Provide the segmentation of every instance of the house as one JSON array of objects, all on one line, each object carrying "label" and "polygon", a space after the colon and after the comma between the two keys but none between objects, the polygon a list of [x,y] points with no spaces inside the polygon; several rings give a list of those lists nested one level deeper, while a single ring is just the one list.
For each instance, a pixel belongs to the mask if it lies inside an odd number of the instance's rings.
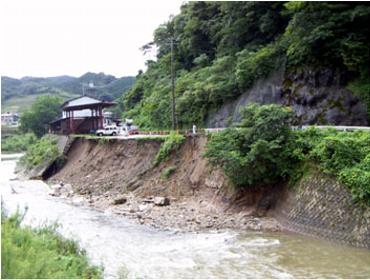
[{"label": "house", "polygon": [[15,113],[8,112],[6,113],[1,114],[1,124],[4,125],[13,126],[17,126],[19,122],[19,114]]},{"label": "house", "polygon": [[99,129],[104,127],[104,125],[107,121],[104,117],[103,109],[116,105],[116,102],[111,102],[103,101],[94,97],[84,95],[68,100],[61,105],[62,113],[62,117],[50,123],[50,132],[58,134],[80,134],[91,133]]}]

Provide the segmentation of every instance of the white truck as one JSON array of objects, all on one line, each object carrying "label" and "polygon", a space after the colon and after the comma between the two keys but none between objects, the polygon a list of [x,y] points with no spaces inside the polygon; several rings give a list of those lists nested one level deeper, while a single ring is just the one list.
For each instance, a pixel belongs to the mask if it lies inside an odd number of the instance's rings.
[{"label": "white truck", "polygon": [[99,136],[115,136],[121,133],[119,127],[115,126],[107,126],[102,129],[98,129],[96,132],[96,135]]}]

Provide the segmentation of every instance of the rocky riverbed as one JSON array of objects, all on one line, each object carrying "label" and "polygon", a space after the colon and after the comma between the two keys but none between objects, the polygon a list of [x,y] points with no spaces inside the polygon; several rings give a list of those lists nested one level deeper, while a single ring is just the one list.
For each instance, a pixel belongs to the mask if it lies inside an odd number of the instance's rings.
[{"label": "rocky riverbed", "polygon": [[185,197],[180,199],[173,197],[139,197],[131,193],[123,195],[107,192],[102,195],[78,194],[74,193],[70,184],[61,184],[52,184],[49,195],[63,197],[70,200],[74,204],[79,204],[88,205],[102,211],[106,211],[135,220],[139,223],[149,225],[164,230],[172,230],[184,232],[197,232],[206,229],[212,229],[216,230],[227,229],[232,229],[266,231],[282,231],[281,225],[272,217],[257,217],[248,211],[236,211],[220,209],[214,206],[211,202],[196,196],[190,197]]}]

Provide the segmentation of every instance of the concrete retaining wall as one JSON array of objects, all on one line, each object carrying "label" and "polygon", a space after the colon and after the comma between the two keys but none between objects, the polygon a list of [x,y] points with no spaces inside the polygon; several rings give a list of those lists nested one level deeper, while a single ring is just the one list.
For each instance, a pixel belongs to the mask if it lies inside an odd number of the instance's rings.
[{"label": "concrete retaining wall", "polygon": [[334,179],[325,175],[318,171],[312,171],[309,175],[302,179],[294,188],[294,190],[285,191],[282,198],[278,204],[275,213],[277,219],[288,229],[297,232],[317,237],[358,247],[370,248],[370,208],[365,209],[353,203],[351,195],[347,188]]}]

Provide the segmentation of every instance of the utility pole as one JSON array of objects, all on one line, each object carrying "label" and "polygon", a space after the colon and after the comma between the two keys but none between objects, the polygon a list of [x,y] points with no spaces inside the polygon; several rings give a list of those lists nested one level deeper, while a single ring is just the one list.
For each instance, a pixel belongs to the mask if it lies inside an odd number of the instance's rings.
[{"label": "utility pole", "polygon": [[172,129],[175,130],[177,129],[176,109],[175,94],[175,79],[174,60],[174,39],[175,38],[171,37],[171,60],[171,85],[172,103]]}]

